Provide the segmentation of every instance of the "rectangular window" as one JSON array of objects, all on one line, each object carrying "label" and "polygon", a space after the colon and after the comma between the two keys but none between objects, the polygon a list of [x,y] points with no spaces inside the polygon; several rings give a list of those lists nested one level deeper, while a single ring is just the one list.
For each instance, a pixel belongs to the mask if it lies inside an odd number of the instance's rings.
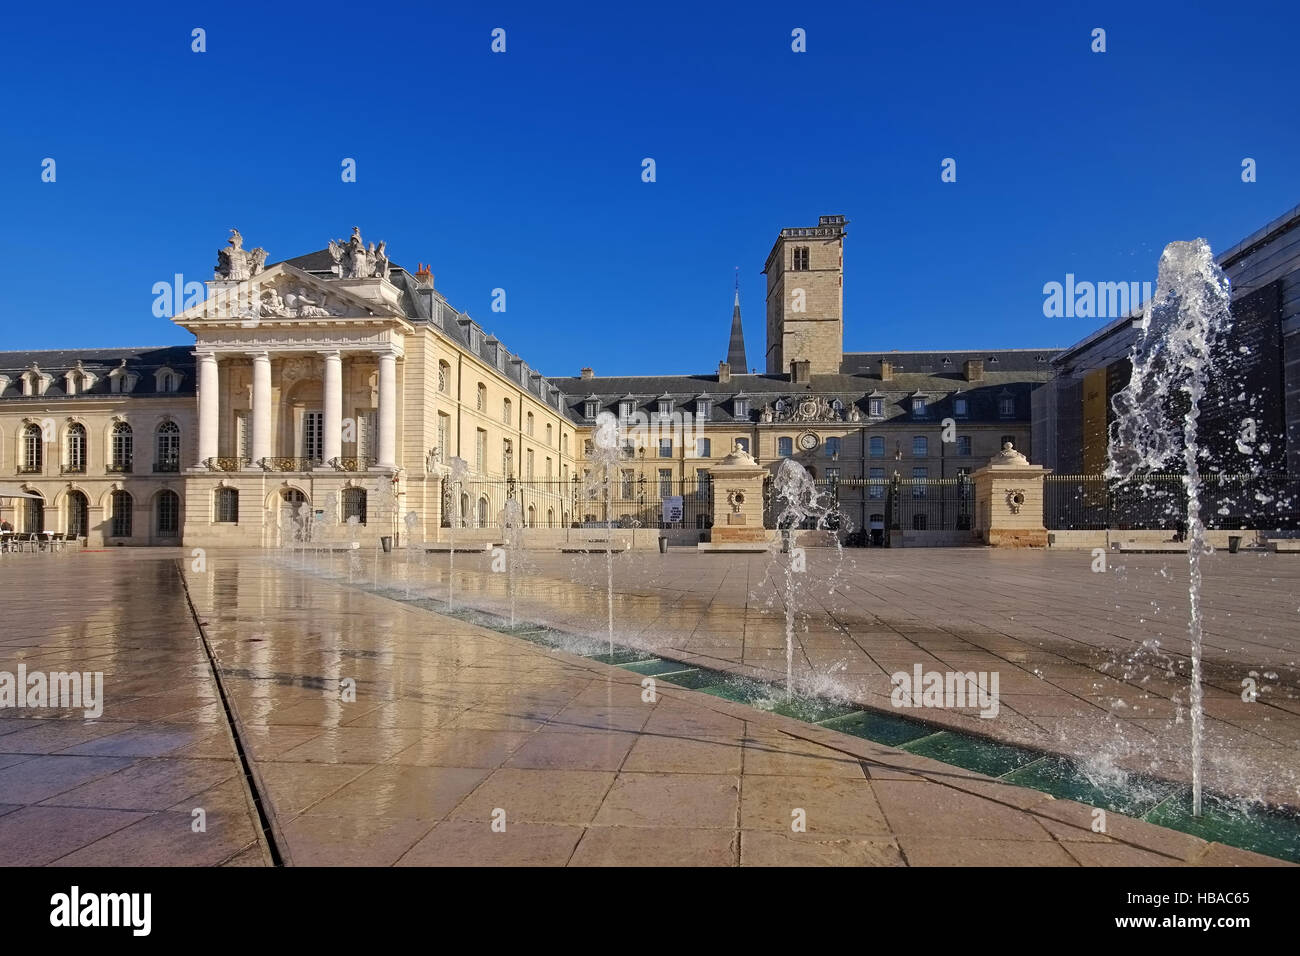
[{"label": "rectangular window", "polygon": [[884,418],[884,402],[883,398],[870,398],[868,408],[869,417],[876,418]]},{"label": "rectangular window", "polygon": [[671,458],[673,455],[673,442],[671,438],[660,439],[659,446],[658,457],[663,458]]},{"label": "rectangular window", "polygon": [[175,536],[179,529],[179,497],[173,493],[161,493],[157,499],[157,529],[159,536]]},{"label": "rectangular window", "polygon": [[241,411],[236,413],[235,424],[235,453],[237,457],[247,460],[251,454],[251,433],[249,411]]},{"label": "rectangular window", "polygon": [[777,444],[778,456],[783,457],[791,457],[793,453],[793,439],[789,437],[778,437]]},{"label": "rectangular window", "polygon": [[748,454],[750,451],[750,439],[745,437],[735,439],[735,448]]},{"label": "rectangular window", "polygon": [[673,492],[672,489],[672,471],[669,469],[658,469],[659,487],[659,496],[664,497],[671,496]]},{"label": "rectangular window", "polygon": [[963,418],[968,417],[968,399],[963,397],[959,397],[954,400],[954,412],[956,417]]},{"label": "rectangular window", "polygon": [[1014,417],[1015,411],[1015,399],[1011,396],[1003,396],[999,398],[999,413],[1001,417]]},{"label": "rectangular window", "polygon": [[630,469],[622,469],[620,479],[620,497],[627,501],[635,498],[635,472]]},{"label": "rectangular window", "polygon": [[526,478],[531,481],[534,477],[534,449],[526,449]]},{"label": "rectangular window", "polygon": [[958,456],[970,456],[972,452],[971,436],[958,436],[956,443],[956,452]]},{"label": "rectangular window", "polygon": [[305,411],[303,415],[302,457],[311,461],[321,461],[323,448],[323,413],[319,411]]},{"label": "rectangular window", "polygon": [[711,400],[703,399],[696,402],[696,412],[697,418],[707,421],[711,416]]},{"label": "rectangular window", "polygon": [[442,464],[446,464],[449,456],[448,450],[449,432],[449,416],[443,413],[438,413],[437,430],[437,441],[438,445],[437,454],[438,463]]},{"label": "rectangular window", "polygon": [[486,455],[487,433],[483,430],[477,429],[476,436],[475,471],[479,474],[483,474],[485,469]]},{"label": "rectangular window", "polygon": [[913,483],[912,492],[912,497],[918,499],[922,499],[927,497],[927,492],[928,468],[924,467],[913,467],[912,472]]},{"label": "rectangular window", "polygon": [[749,416],[749,403],[747,399],[736,399],[734,402],[734,417],[743,420],[747,420]]},{"label": "rectangular window", "polygon": [[841,439],[838,437],[828,437],[825,443],[825,452],[828,457],[838,456],[841,451]]},{"label": "rectangular window", "polygon": [[925,397],[917,396],[912,398],[912,414],[914,418],[924,418],[927,414],[927,400]]},{"label": "rectangular window", "polygon": [[873,499],[880,499],[884,498],[885,486],[885,472],[884,468],[877,467],[869,468],[869,475],[868,498]]},{"label": "rectangular window", "polygon": [[710,476],[708,469],[702,468],[698,468],[695,475],[696,485],[695,491],[698,497],[705,497],[708,495]]},{"label": "rectangular window", "polygon": [[510,439],[503,439],[502,454],[502,474],[508,476],[513,473],[513,447]]},{"label": "rectangular window", "polygon": [[356,454],[360,461],[361,468],[367,467],[369,463],[377,461],[376,420],[376,411],[372,409],[357,409],[355,421]]},{"label": "rectangular window", "polygon": [[913,457],[928,457],[928,439],[924,436],[915,436],[913,440],[912,453]]},{"label": "rectangular window", "polygon": [[885,440],[883,436],[871,436],[869,440],[869,456],[873,458],[883,458],[885,454]]},{"label": "rectangular window", "polygon": [[631,417],[633,413],[633,401],[621,401],[619,407],[619,412],[620,418],[627,419]]},{"label": "rectangular window", "polygon": [[544,477],[549,481],[553,476],[553,463],[551,457],[546,457],[544,464]]},{"label": "rectangular window", "polygon": [[708,438],[698,438],[696,442],[696,457],[703,458],[707,458],[711,457],[711,440]]}]

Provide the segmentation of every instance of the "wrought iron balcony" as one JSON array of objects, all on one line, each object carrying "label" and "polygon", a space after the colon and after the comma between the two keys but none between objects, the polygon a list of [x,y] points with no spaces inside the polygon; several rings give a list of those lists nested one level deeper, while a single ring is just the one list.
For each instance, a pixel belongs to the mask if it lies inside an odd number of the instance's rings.
[{"label": "wrought iron balcony", "polygon": [[271,456],[259,460],[259,465],[267,471],[278,472],[303,472],[310,471],[322,464],[321,459],[309,457],[289,457]]},{"label": "wrought iron balcony", "polygon": [[17,474],[40,474],[44,471],[40,465],[20,464],[17,467]]},{"label": "wrought iron balcony", "polygon": [[251,459],[237,456],[224,456],[205,459],[203,463],[205,467],[212,471],[233,472],[241,471],[251,463]]},{"label": "wrought iron balcony", "polygon": [[128,461],[124,462],[114,462],[106,465],[106,472],[112,474],[130,474],[133,470],[132,462]]},{"label": "wrought iron balcony", "polygon": [[174,457],[170,456],[154,463],[154,473],[178,473],[180,469],[179,457]]},{"label": "wrought iron balcony", "polygon": [[357,457],[340,457],[331,459],[328,464],[337,470],[345,472],[356,472],[365,471],[376,464],[377,459],[367,456]]},{"label": "wrought iron balcony", "polygon": [[86,466],[84,462],[75,464],[66,464],[61,466],[60,473],[63,475],[84,475],[86,472]]}]

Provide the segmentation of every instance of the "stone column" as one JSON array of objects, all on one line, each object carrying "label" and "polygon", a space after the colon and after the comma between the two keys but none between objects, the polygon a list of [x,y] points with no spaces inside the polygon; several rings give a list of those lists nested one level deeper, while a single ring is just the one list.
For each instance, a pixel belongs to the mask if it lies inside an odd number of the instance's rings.
[{"label": "stone column", "polygon": [[379,353],[379,408],[377,466],[383,468],[396,468],[396,419],[397,415],[396,354],[391,351]]},{"label": "stone column", "polygon": [[218,440],[219,430],[220,398],[219,368],[216,354],[211,352],[198,352],[198,393],[199,411],[198,434],[198,467],[205,467],[207,460],[219,456]]},{"label": "stone column", "polygon": [[1038,465],[1033,465],[1007,442],[1000,453],[991,458],[989,464],[973,473],[976,508],[976,532],[982,541],[991,546],[1016,547],[1047,547],[1047,534],[1043,521],[1044,479],[1050,470]]},{"label": "stone column", "polygon": [[342,455],[342,365],[341,354],[336,350],[322,352],[324,357],[323,414],[323,460],[326,465]]},{"label": "stone column", "polygon": [[250,354],[253,360],[252,419],[251,457],[255,463],[272,456],[271,427],[272,423],[271,404],[271,368],[269,354],[263,351]]}]

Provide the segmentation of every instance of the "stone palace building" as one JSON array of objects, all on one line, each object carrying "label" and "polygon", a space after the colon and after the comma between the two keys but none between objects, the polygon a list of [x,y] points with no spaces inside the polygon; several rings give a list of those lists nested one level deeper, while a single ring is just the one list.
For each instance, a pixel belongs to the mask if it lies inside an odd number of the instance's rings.
[{"label": "stone palace building", "polygon": [[[47,530],[79,537],[89,545],[281,546],[310,534],[313,541],[444,540],[450,528],[491,529],[506,499],[517,499],[528,527],[555,533],[615,518],[622,526],[667,527],[690,535],[709,526],[708,471],[739,445],[770,471],[791,457],[836,491],[850,527],[881,529],[888,483],[961,481],[1009,442],[1030,456],[1031,392],[1051,378],[1054,349],[856,353],[843,351],[844,216],[822,216],[816,226],[781,229],[766,262],[766,335],[762,371],[749,369],[736,290],[726,359],[705,374],[661,376],[544,376],[439,292],[427,267],[410,272],[388,261],[385,245],[364,245],[358,232],[321,250],[268,265],[264,249],[246,250],[235,231],[202,298],[171,319],[194,336],[193,346],[0,352],[0,516],[20,531]],[[588,488],[594,429],[605,413],[620,420],[622,458],[608,504]]]}]

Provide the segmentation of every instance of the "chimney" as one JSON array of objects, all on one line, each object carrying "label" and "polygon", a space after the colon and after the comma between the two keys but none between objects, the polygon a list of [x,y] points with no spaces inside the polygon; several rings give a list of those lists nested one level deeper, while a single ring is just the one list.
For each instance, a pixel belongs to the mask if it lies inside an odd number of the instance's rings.
[{"label": "chimney", "polygon": [[976,382],[983,381],[984,377],[984,364],[982,360],[966,360],[964,363],[964,377],[969,382]]},{"label": "chimney", "polygon": [[880,359],[880,377],[882,381],[892,381],[893,377],[893,366],[891,361],[886,359]]},{"label": "chimney", "polygon": [[791,382],[794,384],[808,384],[810,381],[810,360],[795,360],[791,362]]},{"label": "chimney", "polygon": [[592,367],[583,367],[581,370],[581,378],[585,380],[594,378],[594,373]]},{"label": "chimney", "polygon": [[729,383],[731,378],[731,368],[729,363],[724,361],[720,361],[718,367],[718,372],[717,374],[719,383]]},{"label": "chimney", "polygon": [[415,276],[418,287],[432,289],[434,285],[434,280],[430,266],[420,263]]}]

